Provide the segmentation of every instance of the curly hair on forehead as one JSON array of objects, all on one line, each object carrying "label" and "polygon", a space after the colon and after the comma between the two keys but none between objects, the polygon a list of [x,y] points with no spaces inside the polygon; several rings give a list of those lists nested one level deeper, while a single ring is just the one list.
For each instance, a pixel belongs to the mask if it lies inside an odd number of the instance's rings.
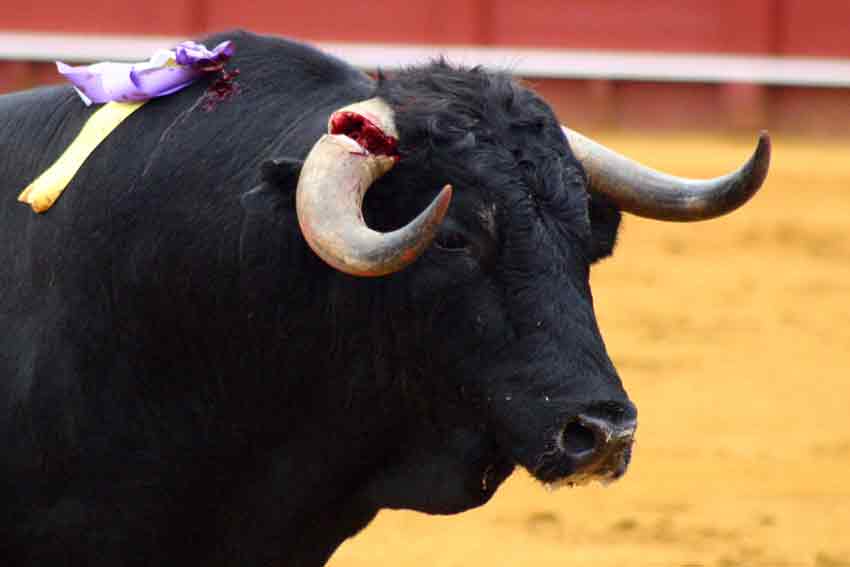
[{"label": "curly hair on forehead", "polygon": [[472,67],[456,66],[441,58],[423,66],[407,68],[391,76],[379,74],[376,95],[388,101],[397,113],[398,126],[405,129],[401,134],[405,139],[423,141],[428,140],[432,144],[468,144],[467,135],[471,131],[483,142],[509,143],[516,135],[522,133],[539,134],[547,124],[556,126],[557,122],[549,107],[533,92],[519,83],[509,73],[488,71],[479,66]]},{"label": "curly hair on forehead", "polygon": [[441,58],[423,66],[407,68],[390,76],[379,73],[375,95],[387,101],[394,108],[399,137],[399,150],[404,164],[420,166],[425,170],[437,170],[469,184],[516,188],[518,184],[545,201],[560,193],[565,173],[579,178],[579,185],[583,184],[581,170],[573,163],[556,117],[548,105],[535,93],[506,72],[491,72],[479,66],[469,67],[454,65]]}]

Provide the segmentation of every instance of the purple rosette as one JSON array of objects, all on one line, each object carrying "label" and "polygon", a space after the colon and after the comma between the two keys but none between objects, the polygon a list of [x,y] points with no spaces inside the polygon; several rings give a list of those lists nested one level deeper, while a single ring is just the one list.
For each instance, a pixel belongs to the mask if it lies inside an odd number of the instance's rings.
[{"label": "purple rosette", "polygon": [[221,69],[223,65],[235,52],[235,47],[232,41],[226,41],[221,43],[212,50],[208,50],[204,45],[190,41],[187,41],[182,43],[175,48],[175,59],[178,65],[194,66],[203,70],[216,71]]},{"label": "purple rosette", "polygon": [[159,50],[147,62],[133,63],[102,62],[86,66],[72,66],[56,61],[58,71],[71,82],[86,105],[111,101],[126,102],[142,101],[171,94],[184,88],[207,73],[221,70],[226,62],[234,53],[235,47],[232,41],[222,42],[211,50],[196,42],[186,41],[171,50]]}]

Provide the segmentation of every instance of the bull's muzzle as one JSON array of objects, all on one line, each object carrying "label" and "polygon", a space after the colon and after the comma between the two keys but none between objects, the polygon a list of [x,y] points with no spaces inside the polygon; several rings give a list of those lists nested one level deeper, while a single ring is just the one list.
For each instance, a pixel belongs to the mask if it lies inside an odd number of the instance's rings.
[{"label": "bull's muzzle", "polygon": [[555,440],[559,459],[567,461],[570,475],[547,482],[550,486],[573,486],[596,480],[604,482],[618,479],[625,473],[631,457],[631,449],[637,424],[635,407],[629,403],[615,406],[609,404],[590,408],[569,421]]}]

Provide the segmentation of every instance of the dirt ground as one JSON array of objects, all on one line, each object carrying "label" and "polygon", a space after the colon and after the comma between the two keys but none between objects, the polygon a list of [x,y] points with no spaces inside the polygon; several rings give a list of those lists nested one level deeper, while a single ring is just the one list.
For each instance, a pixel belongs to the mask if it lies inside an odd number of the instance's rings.
[{"label": "dirt ground", "polygon": [[[432,517],[408,512],[383,512],[368,529],[342,546],[329,563],[332,567],[387,566],[659,566],[787,566],[850,567],[850,142],[823,142],[774,136],[773,166],[764,190],[742,210],[713,222],[679,225],[626,218],[616,255],[595,268],[592,276],[598,316],[611,355],[641,416],[631,469],[619,483],[550,492],[518,470],[486,507],[454,517]],[[754,139],[675,135],[643,136],[594,134],[605,143],[656,167],[691,177],[711,176],[737,166],[751,150]]]}]

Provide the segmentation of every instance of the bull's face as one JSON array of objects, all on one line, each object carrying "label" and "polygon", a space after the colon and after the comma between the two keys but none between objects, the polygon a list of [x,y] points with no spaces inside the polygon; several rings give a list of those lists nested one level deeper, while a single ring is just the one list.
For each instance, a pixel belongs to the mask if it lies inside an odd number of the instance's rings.
[{"label": "bull's face", "polygon": [[[395,359],[405,361],[402,381],[417,423],[395,462],[373,481],[367,492],[378,506],[414,508],[432,512],[452,512],[483,503],[518,463],[544,483],[576,483],[620,478],[629,463],[637,414],[608,356],[596,322],[589,282],[590,265],[613,250],[622,209],[682,221],[719,215],[744,202],[760,184],[767,167],[762,154],[723,186],[688,182],[666,188],[645,169],[618,168],[610,173],[593,143],[562,130],[549,107],[529,91],[505,77],[435,65],[380,82],[376,99],[342,110],[330,118],[330,135],[316,144],[300,175],[297,212],[305,239],[324,260],[341,271],[360,276],[384,276],[372,288],[382,295],[382,326],[393,331],[387,338]],[[639,196],[630,181],[637,176],[651,189]],[[374,183],[364,204],[363,194]]]},{"label": "bull's face", "polygon": [[[435,171],[455,170],[450,180],[454,188],[454,200],[432,244],[404,278],[415,299],[416,320],[429,321],[431,334],[424,342],[435,347],[421,363],[428,380],[441,382],[438,400],[457,398],[458,415],[448,417],[478,429],[482,444],[492,447],[491,463],[483,463],[481,487],[497,484],[486,476],[499,474],[507,464],[519,463],[545,483],[571,483],[619,478],[628,464],[637,415],[610,360],[597,327],[589,281],[590,264],[611,251],[619,222],[619,213],[599,200],[589,202],[583,171],[573,159],[557,123],[548,116],[543,128],[535,127],[529,139],[514,129],[513,140],[501,138],[496,144],[474,149],[453,168],[437,165],[439,159],[459,160],[463,150],[448,151],[436,160],[435,149],[428,152]],[[394,208],[391,193],[402,187],[418,187],[414,194],[427,196],[432,175],[402,161],[375,193],[374,222],[381,226],[381,210]],[[388,218],[406,218],[421,202],[408,210],[395,210]]]}]

